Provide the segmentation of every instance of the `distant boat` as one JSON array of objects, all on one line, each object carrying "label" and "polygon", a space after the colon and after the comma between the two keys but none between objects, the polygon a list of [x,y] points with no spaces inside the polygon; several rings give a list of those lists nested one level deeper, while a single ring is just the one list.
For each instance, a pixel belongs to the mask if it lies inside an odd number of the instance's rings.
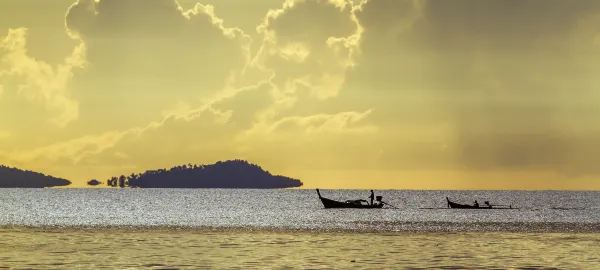
[{"label": "distant boat", "polygon": [[368,209],[381,208],[385,205],[381,200],[382,196],[377,196],[377,200],[373,205],[369,204],[366,200],[348,200],[344,202],[337,201],[322,197],[318,189],[316,189],[318,194],[319,198],[323,204],[324,208],[351,208]]},{"label": "distant boat", "polygon": [[487,201],[484,202],[484,205],[480,206],[461,204],[450,201],[448,197],[446,197],[447,201],[448,208],[465,209],[516,209],[518,208],[513,208],[512,205],[507,206],[505,205],[492,205]]}]

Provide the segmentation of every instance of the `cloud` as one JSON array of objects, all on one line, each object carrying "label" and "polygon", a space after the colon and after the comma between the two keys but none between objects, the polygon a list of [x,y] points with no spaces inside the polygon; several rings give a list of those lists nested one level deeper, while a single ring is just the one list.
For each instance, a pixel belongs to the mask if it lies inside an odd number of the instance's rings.
[{"label": "cloud", "polygon": [[[152,121],[144,125],[123,130],[115,130],[102,132],[94,135],[88,135],[32,149],[15,149],[10,152],[0,152],[0,160],[9,164],[46,163],[65,165],[82,165],[88,159],[98,162],[99,157],[105,157],[104,162],[108,163],[112,161],[106,155],[113,157],[118,152],[120,156],[124,154],[141,160],[145,160],[163,146],[169,148],[170,152],[166,153],[167,149],[163,149],[163,154],[172,154],[190,148],[185,142],[195,142],[204,145],[209,145],[206,140],[217,137],[221,144],[225,141],[232,138],[238,129],[227,128],[232,118],[232,110],[220,110],[216,108],[230,99],[235,99],[240,93],[256,91],[256,89],[264,89],[268,82],[262,82],[255,85],[237,88],[226,87],[220,92],[216,93],[212,99],[202,105],[193,108],[183,103],[178,107],[163,111],[164,115],[159,121]],[[155,144],[160,140],[162,144]],[[115,149],[115,153],[110,152]]]},{"label": "cloud", "polygon": [[85,47],[81,44],[75,47],[71,55],[65,60],[63,64],[53,67],[42,61],[38,61],[28,55],[26,46],[27,40],[27,28],[19,28],[17,29],[9,29],[8,35],[1,40],[0,45],[0,79],[11,77],[16,80],[18,85],[17,90],[19,95],[30,101],[42,103],[51,114],[49,121],[61,127],[65,126],[70,122],[77,119],[79,109],[77,101],[72,98],[68,86],[72,78],[74,70],[85,66]]},{"label": "cloud", "polygon": [[[323,113],[320,103],[337,98],[345,82],[346,72],[354,65],[359,52],[358,47],[360,43],[362,29],[353,13],[357,8],[352,1],[285,1],[281,8],[269,10],[257,29],[263,38],[261,46],[252,60],[252,66],[271,74],[270,82],[272,87],[271,92],[274,99],[270,106],[258,113],[253,127],[237,138],[249,139],[258,132],[264,136],[279,136],[275,133],[286,132],[277,126],[299,124],[300,132],[304,129],[313,132],[323,132],[329,127],[338,124],[343,126],[345,116],[363,114],[354,111]],[[333,133],[344,131],[351,132],[351,128],[333,128],[328,130]]]},{"label": "cloud", "polygon": [[353,133],[353,132],[360,133],[366,132],[369,133],[377,131],[376,127],[367,125],[363,126],[357,125],[371,114],[371,109],[361,113],[353,112],[345,112],[334,114],[319,114],[302,117],[298,116],[284,117],[268,126],[255,127],[254,129],[246,131],[243,135],[248,136],[252,135],[257,136],[262,136],[274,134],[281,136],[283,134],[298,137],[313,135],[318,136],[323,133],[334,134],[340,134],[348,132]]},{"label": "cloud", "polygon": [[270,106],[275,100],[271,93],[273,85],[266,81],[253,87],[247,88],[234,94],[230,94],[228,97],[219,99],[213,103],[213,107],[219,110],[231,112],[231,117],[228,125],[235,126],[238,132],[251,128],[254,122],[259,119],[259,113]]},{"label": "cloud", "polygon": [[[108,72],[113,68],[111,75],[130,76],[135,75],[145,77],[152,75],[170,76],[170,79],[190,79],[197,78],[194,82],[212,80],[211,74],[218,79],[221,84],[232,70],[243,67],[247,57],[250,38],[237,28],[226,28],[222,19],[218,18],[213,7],[209,5],[196,4],[193,9],[183,10],[174,0],[137,0],[127,1],[103,0],[98,2],[94,1],[77,1],[69,10],[66,16],[66,24],[70,35],[85,41],[89,48],[89,61],[100,71]],[[149,63],[153,65],[143,66]]]},{"label": "cloud", "polygon": [[[476,169],[502,168],[507,169],[537,168],[554,169],[563,172],[597,173],[596,169],[581,162],[577,156],[585,154],[577,141],[590,141],[585,137],[597,135],[600,126],[593,121],[574,128],[571,123],[581,121],[580,115],[594,112],[600,100],[591,101],[589,84],[581,85],[578,73],[589,68],[587,61],[580,61],[581,56],[571,45],[571,40],[579,21],[589,15],[591,10],[600,10],[597,1],[580,1],[573,5],[560,1],[544,1],[502,2],[483,1],[469,6],[478,16],[458,18],[441,3],[429,4],[427,12],[431,27],[442,28],[455,36],[437,40],[437,46],[446,46],[445,55],[436,57],[438,74],[445,73],[439,82],[445,87],[438,92],[450,114],[455,127],[458,141],[457,159],[463,164]],[[506,22],[503,11],[513,13],[510,22]],[[596,154],[588,157],[600,161],[600,156]],[[584,133],[584,137],[575,133]]]},{"label": "cloud", "polygon": [[[185,10],[174,0],[89,1],[79,0],[70,7],[65,19],[69,35],[84,42],[87,49],[89,68],[76,77],[77,88],[90,92],[79,96],[82,106],[82,117],[91,120],[97,119],[101,128],[111,128],[110,123],[118,124],[120,128],[129,125],[140,125],[155,118],[159,112],[171,107],[180,100],[199,101],[210,97],[225,86],[231,78],[240,78],[249,59],[251,38],[238,28],[225,26],[225,22],[217,16],[214,7],[197,3],[192,9]],[[136,106],[136,111],[132,113],[131,106]],[[105,108],[111,108],[109,113]]]},{"label": "cloud", "polygon": [[[600,160],[598,153],[586,149],[600,130],[597,118],[600,99],[593,88],[597,66],[589,62],[600,48],[592,43],[599,30],[593,24],[600,11],[599,1],[579,1],[575,3],[560,1],[382,1],[366,1],[355,14],[364,29],[361,46],[361,57],[356,68],[349,72],[344,92],[349,96],[356,96],[367,88],[371,93],[356,103],[370,102],[377,104],[372,117],[384,133],[402,135],[405,130],[431,130],[436,126],[447,126],[437,138],[423,137],[396,143],[386,158],[399,164],[421,159],[414,167],[434,169],[453,166],[475,170],[491,170],[548,169],[568,173],[596,173],[597,169],[581,159],[586,156],[591,160]],[[448,145],[443,154],[437,150],[440,145]],[[413,154],[409,157],[402,154],[401,149]]]},{"label": "cloud", "polygon": [[96,135],[89,135],[78,138],[41,147],[30,150],[22,149],[15,150],[9,153],[4,153],[0,152],[1,156],[10,163],[30,163],[35,161],[40,162],[65,162],[68,164],[75,165],[88,156],[98,155],[114,147],[123,140],[129,137],[139,140],[141,136],[150,131],[158,129],[169,123],[179,121],[188,122],[205,114],[212,115],[217,123],[225,123],[229,116],[229,114],[212,109],[209,105],[199,109],[190,111],[180,115],[176,115],[172,114],[165,117],[160,121],[152,122],[145,126],[141,127],[137,127],[122,131],[111,131]]},{"label": "cloud", "polygon": [[397,35],[405,33],[411,30],[413,26],[418,20],[423,19],[423,12],[426,6],[427,2],[423,0],[366,0],[357,6],[356,15],[361,24],[369,34],[392,37],[397,38]]},{"label": "cloud", "polygon": [[296,83],[300,83],[309,88],[313,97],[322,100],[337,96],[343,84],[346,70],[354,64],[361,32],[361,28],[354,16],[354,6],[351,1],[285,1],[282,8],[269,11],[261,24],[257,27],[257,31],[263,35],[263,42],[254,60],[254,64],[271,71],[275,74],[273,80],[279,87],[278,92],[292,92]]}]

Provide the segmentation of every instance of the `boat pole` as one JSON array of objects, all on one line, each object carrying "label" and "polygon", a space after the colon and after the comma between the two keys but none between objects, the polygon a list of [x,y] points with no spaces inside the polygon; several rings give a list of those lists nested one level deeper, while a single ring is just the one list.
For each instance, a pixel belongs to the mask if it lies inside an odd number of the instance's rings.
[{"label": "boat pole", "polygon": [[512,208],[512,205],[508,205],[498,204],[493,204],[490,206],[497,206],[504,207],[508,207]]},{"label": "boat pole", "polygon": [[393,207],[395,209],[400,209],[397,207],[382,201],[383,204]]}]

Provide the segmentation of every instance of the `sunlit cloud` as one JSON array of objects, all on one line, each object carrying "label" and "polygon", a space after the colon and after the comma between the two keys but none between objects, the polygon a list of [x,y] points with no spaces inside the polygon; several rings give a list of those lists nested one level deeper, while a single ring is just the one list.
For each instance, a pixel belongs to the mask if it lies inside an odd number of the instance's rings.
[{"label": "sunlit cloud", "polygon": [[5,156],[3,158],[13,162],[24,163],[42,160],[47,160],[53,162],[63,159],[70,160],[71,164],[75,165],[84,158],[91,155],[99,154],[108,149],[112,148],[127,136],[131,136],[138,138],[148,131],[158,129],[170,121],[189,121],[205,113],[215,115],[215,123],[223,123],[227,121],[228,114],[213,109],[208,106],[206,106],[180,115],[172,114],[168,115],[160,121],[152,122],[146,126],[133,128],[123,131],[115,131],[107,132],[97,135],[91,135],[30,150],[21,149],[10,153],[4,153],[0,152],[0,156]]},{"label": "sunlit cloud", "polygon": [[[319,99],[324,99],[336,96],[340,90],[344,80],[346,70],[354,64],[362,29],[354,14],[355,8],[351,1],[291,1],[284,1],[282,8],[269,11],[263,21],[257,28],[258,33],[263,34],[263,42],[253,62],[257,66],[275,73],[274,81],[282,85],[299,79],[313,86],[314,96]],[[300,27],[296,26],[299,21],[306,22]],[[284,86],[283,91],[287,91]]]},{"label": "sunlit cloud", "polygon": [[227,124],[232,115],[232,111],[223,111],[213,108],[215,104],[234,97],[238,94],[245,91],[250,91],[255,88],[261,87],[264,83],[257,84],[233,90],[226,88],[220,92],[209,102],[199,107],[191,109],[182,103],[176,108],[169,110],[165,110],[163,118],[159,121],[153,121],[142,127],[136,127],[121,131],[110,131],[95,135],[90,135],[79,138],[29,150],[23,149],[19,149],[9,153],[4,153],[0,151],[0,157],[10,162],[24,163],[38,161],[46,161],[55,162],[61,160],[69,160],[69,164],[76,165],[84,158],[102,153],[107,150],[112,149],[123,140],[127,138],[133,138],[130,143],[133,143],[147,132],[162,128],[172,122],[190,122],[202,116],[207,115],[212,119],[212,123],[217,129],[219,125]]},{"label": "sunlit cloud", "polygon": [[69,90],[68,85],[72,78],[74,69],[85,67],[85,47],[81,44],[74,48],[72,55],[67,58],[63,64],[53,67],[42,61],[37,60],[28,55],[26,46],[27,44],[27,28],[20,28],[18,29],[9,29],[8,34],[4,37],[0,43],[0,71],[2,71],[0,78],[13,77],[19,82],[16,88],[18,94],[24,98],[33,102],[38,102],[44,105],[51,115],[49,121],[59,126],[63,127],[78,117],[79,106],[77,101],[72,98]]}]

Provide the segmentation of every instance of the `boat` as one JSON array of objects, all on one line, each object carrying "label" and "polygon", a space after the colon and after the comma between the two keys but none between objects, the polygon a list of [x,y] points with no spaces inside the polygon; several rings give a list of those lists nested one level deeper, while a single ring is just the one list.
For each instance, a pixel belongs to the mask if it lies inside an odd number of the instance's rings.
[{"label": "boat", "polygon": [[385,205],[381,200],[383,196],[377,196],[377,199],[374,204],[370,204],[365,200],[348,200],[343,202],[330,199],[322,197],[320,193],[319,189],[316,189],[319,198],[323,204],[324,208],[347,208],[370,209],[381,208]]},{"label": "boat", "polygon": [[516,209],[518,208],[513,208],[512,205],[507,206],[505,205],[492,205],[488,202],[490,201],[485,201],[483,206],[475,205],[473,205],[461,204],[450,201],[448,197],[446,197],[447,201],[447,204],[448,208],[463,209]]}]

